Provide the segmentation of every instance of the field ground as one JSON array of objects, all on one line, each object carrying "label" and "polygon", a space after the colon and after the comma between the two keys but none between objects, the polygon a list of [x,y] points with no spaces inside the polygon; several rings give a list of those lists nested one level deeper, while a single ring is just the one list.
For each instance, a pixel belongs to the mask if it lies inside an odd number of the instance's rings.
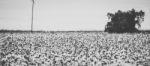
[{"label": "field ground", "polygon": [[0,66],[150,66],[150,33],[136,33],[128,34],[130,33],[118,34],[111,34],[103,32],[91,32],[84,32],[80,31],[76,32],[63,32],[59,31],[61,32],[36,32],[32,33],[28,32],[4,32],[0,33]]}]

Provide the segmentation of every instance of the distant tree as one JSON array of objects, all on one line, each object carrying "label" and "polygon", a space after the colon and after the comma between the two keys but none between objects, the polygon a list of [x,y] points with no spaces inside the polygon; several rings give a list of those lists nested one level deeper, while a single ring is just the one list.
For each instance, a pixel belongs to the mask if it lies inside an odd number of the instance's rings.
[{"label": "distant tree", "polygon": [[[107,23],[105,27],[105,32],[114,32],[118,33],[129,32],[135,32],[139,30],[137,29],[141,27],[141,23],[144,21],[144,17],[145,13],[141,10],[142,11],[135,11],[135,9],[131,9],[133,10],[129,10],[125,12],[124,12],[120,10],[117,10],[119,11],[113,14],[114,13],[107,13],[107,16],[110,21],[110,22]],[[137,24],[138,27],[136,27]]]}]

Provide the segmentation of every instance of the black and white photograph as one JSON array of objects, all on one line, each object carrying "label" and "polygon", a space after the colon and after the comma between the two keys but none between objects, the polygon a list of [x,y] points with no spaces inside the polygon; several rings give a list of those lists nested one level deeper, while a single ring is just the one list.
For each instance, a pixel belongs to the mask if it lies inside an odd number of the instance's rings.
[{"label": "black and white photograph", "polygon": [[0,0],[0,66],[150,66],[150,0]]}]

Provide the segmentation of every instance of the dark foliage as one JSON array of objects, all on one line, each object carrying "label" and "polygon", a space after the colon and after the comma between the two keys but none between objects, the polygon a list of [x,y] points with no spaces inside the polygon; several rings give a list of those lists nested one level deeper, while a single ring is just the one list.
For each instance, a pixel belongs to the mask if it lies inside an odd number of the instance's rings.
[{"label": "dark foliage", "polygon": [[[144,17],[145,13],[141,10],[142,11],[136,11],[133,9],[131,10],[127,10],[129,11],[124,12],[120,10],[117,11],[119,12],[117,12],[113,14],[114,13],[107,13],[108,19],[110,19],[110,22],[107,23],[105,27],[105,32],[116,33],[123,33],[128,32],[129,33],[134,32],[138,32],[139,30],[137,29],[141,27],[141,23],[144,21]],[[137,24],[138,27],[136,27]]]}]

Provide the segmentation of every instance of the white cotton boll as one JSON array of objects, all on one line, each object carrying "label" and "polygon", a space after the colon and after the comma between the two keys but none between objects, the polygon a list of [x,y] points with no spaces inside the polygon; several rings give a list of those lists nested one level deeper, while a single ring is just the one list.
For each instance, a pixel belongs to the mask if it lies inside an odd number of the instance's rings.
[{"label": "white cotton boll", "polygon": [[119,64],[117,63],[113,63],[113,64],[108,65],[110,66],[117,66]]},{"label": "white cotton boll", "polygon": [[125,63],[121,65],[124,66],[136,66],[128,63]]}]

